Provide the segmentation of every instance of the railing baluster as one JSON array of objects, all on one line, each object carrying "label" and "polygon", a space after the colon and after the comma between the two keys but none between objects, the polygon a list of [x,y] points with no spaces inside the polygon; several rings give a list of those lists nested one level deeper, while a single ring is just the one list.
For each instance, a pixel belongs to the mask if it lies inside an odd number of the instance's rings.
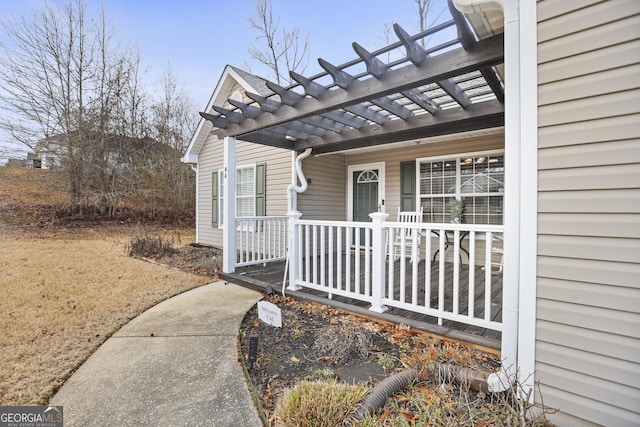
[{"label": "railing baluster", "polygon": [[475,257],[476,231],[471,231],[469,235],[469,272],[468,295],[468,317],[473,318],[475,317]]},{"label": "railing baluster", "polygon": [[320,228],[320,284],[324,287],[326,283],[326,278],[325,280],[326,274],[326,256],[325,233],[325,227],[323,224]]},{"label": "railing baluster", "polygon": [[400,249],[401,255],[399,259],[400,263],[400,276],[398,285],[399,287],[399,302],[405,302],[406,292],[406,229],[404,228],[400,230]]},{"label": "railing baluster", "polygon": [[368,296],[371,295],[371,242],[371,238],[372,230],[367,228],[365,231],[365,265],[364,290],[364,294]]},{"label": "railing baluster", "polygon": [[412,242],[412,251],[411,255],[412,265],[412,304],[417,306],[418,302],[418,274],[419,258],[418,239],[419,234],[418,229],[411,230]]},{"label": "railing baluster", "polygon": [[[334,254],[336,253],[334,245],[334,240],[333,235],[334,231],[334,227],[330,226],[328,230],[329,246],[328,254],[329,268],[328,278],[329,280],[329,288],[332,289],[334,288]],[[330,299],[332,296],[332,294],[329,294]]]},{"label": "railing baluster", "polygon": [[313,283],[318,283],[318,252],[317,231],[318,233],[317,225],[313,225],[312,229],[313,237],[313,258],[312,262],[313,266]]},{"label": "railing baluster", "polygon": [[388,259],[388,287],[387,298],[393,299],[394,295],[395,265],[395,249],[393,244],[397,232],[397,228],[393,227],[388,227],[388,247],[387,251]]},{"label": "railing baluster", "polygon": [[492,251],[491,253],[493,235],[491,232],[487,232],[485,242],[485,287],[484,296],[485,300],[484,319],[487,322],[491,320],[491,277],[492,273],[491,271]]},{"label": "railing baluster", "polygon": [[425,302],[424,306],[427,308],[431,308],[431,301],[432,263],[431,258],[432,246],[432,242],[431,229],[427,229],[425,235],[425,278],[424,283],[425,291]]},{"label": "railing baluster", "polygon": [[263,251],[264,253],[263,258],[272,258],[272,246],[274,241],[271,230],[272,224],[273,224],[271,220],[267,220],[264,222],[263,243]]},{"label": "railing baluster", "polygon": [[361,292],[360,285],[360,254],[361,238],[361,234],[364,229],[360,227],[358,227],[355,234],[354,263],[354,269],[355,273],[354,278],[354,292],[358,294]]},{"label": "railing baluster", "polygon": [[309,282],[311,281],[311,258],[309,255],[311,251],[311,239],[310,227],[308,223],[304,227],[304,256],[305,274],[304,276],[306,281]]},{"label": "railing baluster", "polygon": [[[438,311],[441,313],[444,313],[445,283],[445,231],[441,229],[439,237],[439,271],[438,294]],[[443,322],[443,318],[438,316],[438,325],[442,326]]]},{"label": "railing baluster", "polygon": [[336,275],[337,281],[336,286],[338,290],[343,290],[342,273],[343,270],[342,265],[342,228],[338,227],[337,230],[337,244],[336,246],[337,250],[336,254],[337,258],[337,277]]},{"label": "railing baluster", "polygon": [[460,230],[454,230],[454,245],[453,280],[453,301],[452,312],[457,315],[459,312],[459,295],[460,263]]},{"label": "railing baluster", "polygon": [[298,228],[298,266],[299,264],[298,271],[298,277],[296,277],[296,281],[302,282],[302,278],[304,277],[302,269],[302,263],[304,260],[304,246],[302,246],[304,242],[304,229],[302,225]]},{"label": "railing baluster", "polygon": [[351,283],[352,285],[351,274],[351,241],[353,237],[352,233],[354,232],[354,227],[347,227],[347,236],[345,236],[346,244],[345,250],[346,276],[346,281],[345,285],[348,292],[352,292]]}]

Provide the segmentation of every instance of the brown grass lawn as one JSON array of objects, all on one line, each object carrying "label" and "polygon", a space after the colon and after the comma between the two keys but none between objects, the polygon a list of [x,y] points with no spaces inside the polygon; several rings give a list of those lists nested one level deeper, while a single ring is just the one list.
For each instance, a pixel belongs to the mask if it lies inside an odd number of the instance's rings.
[{"label": "brown grass lawn", "polygon": [[[54,209],[68,203],[68,181],[64,172],[43,170],[0,167],[0,405],[45,404],[62,384],[91,354],[105,340],[131,319],[162,300],[205,283],[208,279],[129,257],[125,254],[125,245],[131,237],[140,233],[140,228],[116,226],[51,227],[47,225]],[[194,233],[180,231],[180,244],[193,242]]]},{"label": "brown grass lawn", "polygon": [[78,232],[46,233],[48,235],[4,233],[0,236],[0,375],[0,405],[45,404],[62,384],[102,342],[127,322],[150,307],[171,296],[203,284],[208,279],[128,257],[124,251],[125,244],[132,235],[125,230],[115,234],[89,230]]}]

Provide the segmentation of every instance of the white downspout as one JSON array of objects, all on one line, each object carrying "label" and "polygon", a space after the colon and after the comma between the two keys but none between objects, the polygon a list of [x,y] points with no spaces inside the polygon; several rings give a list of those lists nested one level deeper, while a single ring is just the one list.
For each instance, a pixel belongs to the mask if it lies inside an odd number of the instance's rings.
[{"label": "white downspout", "polygon": [[505,210],[504,223],[505,227],[504,240],[505,262],[503,273],[503,282],[502,337],[501,341],[502,365],[499,371],[490,375],[487,379],[490,392],[499,392],[508,389],[517,378],[517,363],[519,307],[520,222],[520,104],[519,13],[517,0],[453,0],[454,7],[464,14],[468,14],[498,10],[504,11],[504,36],[505,44],[504,51],[505,81],[505,156],[508,166],[505,171]]},{"label": "white downspout", "polygon": [[[285,295],[285,286],[288,274],[290,277],[290,283],[289,287],[294,290],[298,289],[294,283],[294,278],[297,274],[297,266],[292,262],[295,262],[294,247],[297,243],[294,246],[293,237],[293,222],[302,215],[297,211],[297,194],[305,192],[308,187],[308,183],[302,168],[302,161],[311,154],[313,149],[309,148],[296,157],[293,167],[292,174],[292,182],[287,188],[288,214],[290,223],[284,276],[282,287],[282,294]],[[300,185],[296,184],[299,179]]]},{"label": "white downspout", "polygon": [[[288,212],[297,211],[297,194],[305,192],[309,186],[302,169],[302,161],[310,155],[313,149],[309,148],[296,157],[295,164],[294,174],[292,178],[292,183],[287,188]],[[296,184],[296,175],[300,182],[300,186]]]}]

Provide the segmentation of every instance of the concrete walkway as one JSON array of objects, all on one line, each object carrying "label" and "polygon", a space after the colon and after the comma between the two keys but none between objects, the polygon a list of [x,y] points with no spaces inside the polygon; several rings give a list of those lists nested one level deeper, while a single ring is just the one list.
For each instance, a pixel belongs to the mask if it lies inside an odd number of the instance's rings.
[{"label": "concrete walkway", "polygon": [[152,308],[129,323],[103,344],[66,383],[53,398],[50,404],[64,406],[64,427],[81,426],[262,426],[238,361],[237,334],[242,319],[247,311],[261,298],[261,294],[236,285],[216,282],[179,295]]}]

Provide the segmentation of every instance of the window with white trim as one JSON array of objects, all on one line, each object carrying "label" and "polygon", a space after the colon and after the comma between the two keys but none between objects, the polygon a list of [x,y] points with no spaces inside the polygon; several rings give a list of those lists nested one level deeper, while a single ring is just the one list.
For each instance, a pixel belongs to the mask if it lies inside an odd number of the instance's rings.
[{"label": "window with white trim", "polygon": [[[236,168],[236,217],[250,217],[258,215],[264,215],[265,207],[264,189],[265,173],[266,169],[265,164],[254,164]],[[212,194],[212,222],[214,227],[222,228],[225,222],[224,213],[224,170],[220,169],[214,174]]]},{"label": "window with white trim", "polygon": [[462,201],[463,208],[462,215],[458,220],[465,223],[474,224],[503,224],[504,168],[504,154],[478,154],[444,159],[424,160],[419,160],[419,201],[425,214],[425,221],[438,223],[457,222],[454,217],[456,201]]}]

